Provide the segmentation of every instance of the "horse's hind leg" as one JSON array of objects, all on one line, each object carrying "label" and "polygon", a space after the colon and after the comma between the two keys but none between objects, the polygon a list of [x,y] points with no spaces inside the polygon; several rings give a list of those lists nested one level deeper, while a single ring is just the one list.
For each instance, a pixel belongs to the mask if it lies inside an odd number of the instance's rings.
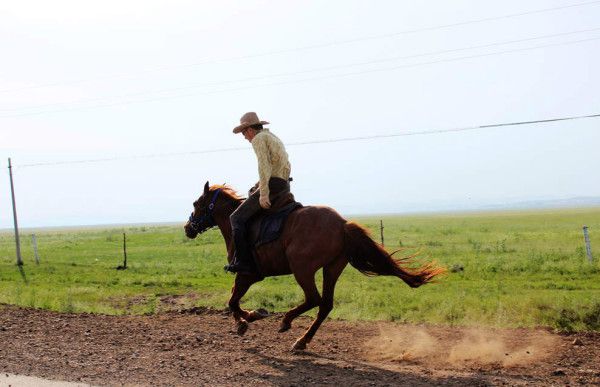
[{"label": "horse's hind leg", "polygon": [[334,292],[335,286],[338,279],[348,262],[344,257],[340,256],[332,262],[323,268],[323,294],[318,313],[316,318],[304,335],[296,341],[293,347],[294,350],[301,350],[305,349],[307,344],[311,341],[316,332],[322,323],[333,308]]},{"label": "horse's hind leg", "polygon": [[315,271],[296,271],[294,274],[296,280],[303,290],[305,294],[305,301],[301,304],[287,312],[282,321],[280,327],[279,332],[284,332],[290,329],[292,321],[298,316],[315,307],[321,303],[321,297],[317,289],[314,276]]},{"label": "horse's hind leg", "polygon": [[241,299],[245,294],[253,283],[257,282],[261,279],[257,276],[249,275],[240,275],[236,275],[231,297],[228,303],[230,309],[233,313],[234,318],[237,324],[237,333],[240,335],[244,335],[248,328],[248,323],[259,318],[253,310],[253,312],[249,312],[241,308],[239,303]]}]

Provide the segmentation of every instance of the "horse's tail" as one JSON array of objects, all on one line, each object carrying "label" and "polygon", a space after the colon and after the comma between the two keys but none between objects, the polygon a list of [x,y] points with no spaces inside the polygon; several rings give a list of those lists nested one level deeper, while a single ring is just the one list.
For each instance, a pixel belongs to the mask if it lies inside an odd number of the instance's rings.
[{"label": "horse's tail", "polygon": [[411,287],[415,288],[430,282],[437,276],[445,272],[444,268],[438,267],[433,263],[426,264],[418,268],[406,269],[401,266],[408,263],[411,257],[395,259],[385,249],[371,239],[367,230],[353,222],[348,222],[344,225],[345,241],[345,253],[348,260],[351,265],[366,275],[372,276],[381,275],[387,275],[399,277]]}]

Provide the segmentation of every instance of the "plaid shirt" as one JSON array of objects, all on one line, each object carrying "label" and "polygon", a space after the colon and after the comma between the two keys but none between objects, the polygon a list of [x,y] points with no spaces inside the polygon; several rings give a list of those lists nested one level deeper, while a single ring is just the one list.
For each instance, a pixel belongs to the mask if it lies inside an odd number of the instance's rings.
[{"label": "plaid shirt", "polygon": [[288,180],[290,175],[291,167],[288,159],[288,155],[281,140],[267,129],[263,129],[255,135],[251,142],[257,157],[258,163],[260,196],[268,198],[270,193],[268,184],[270,177],[276,177]]}]

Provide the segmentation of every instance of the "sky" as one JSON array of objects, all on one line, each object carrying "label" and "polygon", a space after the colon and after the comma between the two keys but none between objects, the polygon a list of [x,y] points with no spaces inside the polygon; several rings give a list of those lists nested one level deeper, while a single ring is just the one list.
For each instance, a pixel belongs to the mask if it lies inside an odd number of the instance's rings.
[{"label": "sky", "polygon": [[[205,182],[227,183],[243,193],[259,179],[252,146],[232,131],[245,111],[255,111],[288,146],[296,199],[306,205],[330,205],[345,215],[477,209],[529,201],[600,197],[600,180],[595,176],[600,165],[600,118],[445,132],[452,128],[598,114],[600,108],[600,1],[555,0],[505,1],[446,0],[402,1],[100,1],[21,1],[0,3],[0,164],[5,172],[0,179],[0,229],[13,227],[7,159],[12,160],[20,227],[185,221]],[[358,137],[366,140],[323,142]]]}]

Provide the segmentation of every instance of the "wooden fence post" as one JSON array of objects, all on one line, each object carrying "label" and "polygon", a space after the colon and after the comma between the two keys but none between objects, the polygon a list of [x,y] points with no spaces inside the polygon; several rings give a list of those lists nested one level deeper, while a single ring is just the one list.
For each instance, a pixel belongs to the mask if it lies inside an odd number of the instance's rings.
[{"label": "wooden fence post", "polygon": [[124,262],[123,266],[125,270],[127,267],[127,259],[126,238],[126,234],[124,231],[123,236],[123,244],[124,258]]},{"label": "wooden fence post", "polygon": [[123,265],[120,265],[115,269],[119,270],[123,270],[127,269],[127,260],[126,241],[126,234],[127,233],[123,232],[123,248],[124,258]]},{"label": "wooden fence post", "polygon": [[37,265],[39,265],[39,259],[37,246],[37,242],[36,235],[34,234],[32,234],[32,241],[34,252],[35,260]]},{"label": "wooden fence post", "polygon": [[588,228],[585,224],[583,227],[583,229],[584,239],[586,247],[586,249],[588,260],[591,264],[593,261],[593,259],[592,254],[590,241],[588,232]]},{"label": "wooden fence post", "polygon": [[383,230],[384,228],[382,220],[380,220],[380,229],[381,241],[381,245],[384,246],[384,237]]}]

